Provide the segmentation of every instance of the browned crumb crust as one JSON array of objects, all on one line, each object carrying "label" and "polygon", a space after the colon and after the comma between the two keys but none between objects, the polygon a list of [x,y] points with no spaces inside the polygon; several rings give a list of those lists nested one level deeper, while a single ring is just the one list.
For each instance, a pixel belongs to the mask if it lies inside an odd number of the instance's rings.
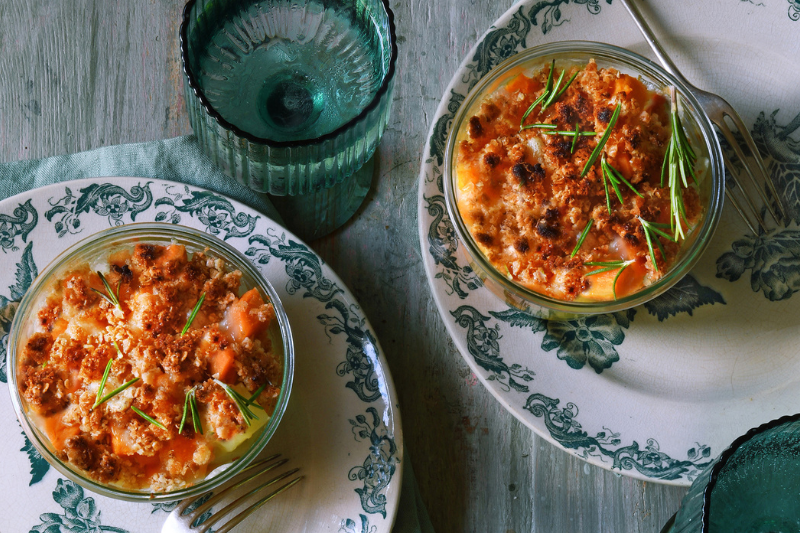
[{"label": "browned crumb crust", "polygon": [[[239,295],[241,272],[227,272],[223,263],[199,252],[188,258],[183,247],[137,244],[131,251],[112,254],[106,279],[114,291],[119,287],[120,310],[94,291],[107,292],[97,274],[84,267],[68,273],[37,314],[36,330],[24,344],[18,367],[20,393],[32,410],[40,416],[58,454],[102,483],[114,482],[127,487],[166,490],[189,483],[206,472],[212,458],[211,439],[228,440],[248,428],[237,406],[212,377],[240,386],[251,392],[266,384],[257,401],[271,414],[282,382],[282,363],[273,351],[267,329],[275,315],[271,304],[261,302],[259,295],[247,315],[260,326],[251,337],[240,338],[224,325],[235,320],[230,315],[232,304],[242,305]],[[192,422],[179,431],[187,391],[194,388],[206,435],[195,435]],[[137,377],[133,386],[103,404],[94,407],[98,386],[110,361],[105,393]],[[180,333],[201,294],[206,294],[203,305],[185,335]],[[232,365],[215,367],[215,359],[224,349],[233,354]],[[132,405],[165,426],[163,430],[131,411]]]},{"label": "browned crumb crust", "polygon": [[[610,162],[640,191],[642,199],[622,184],[622,205],[609,184],[612,213],[608,212],[599,159],[583,177],[581,173],[600,136],[580,136],[573,150],[572,137],[545,134],[543,129],[520,129],[521,118],[533,101],[542,93],[549,71],[549,66],[529,80],[516,81],[488,96],[475,115],[469,118],[466,134],[458,145],[459,210],[475,240],[495,267],[521,283],[560,299],[573,300],[592,284],[585,262],[619,260],[618,246],[624,246],[628,255],[638,261],[651,280],[660,277],[674,259],[680,246],[661,238],[666,257],[656,248],[659,271],[654,270],[639,217],[652,222],[668,222],[670,192],[661,186],[661,166],[670,131],[666,98],[645,90],[641,83],[612,69],[599,70],[593,60],[583,68],[564,94],[540,115],[538,106],[525,122],[555,124],[559,130],[605,132],[617,102],[622,102],[621,114],[603,150]],[[689,223],[695,223],[702,209],[696,190],[690,187],[683,192]],[[591,218],[594,222],[590,238],[574,259],[569,258],[579,235]],[[578,67],[568,67],[565,81]],[[555,78],[561,73],[557,65]]]}]

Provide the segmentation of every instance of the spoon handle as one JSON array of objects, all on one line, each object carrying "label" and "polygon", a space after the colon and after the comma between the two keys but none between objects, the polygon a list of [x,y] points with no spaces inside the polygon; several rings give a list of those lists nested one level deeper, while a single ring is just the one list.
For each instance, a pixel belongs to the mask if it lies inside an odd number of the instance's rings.
[{"label": "spoon handle", "polygon": [[634,1],[635,0],[619,0],[628,11],[632,18],[643,35],[646,41],[657,57],[659,61],[666,70],[687,86],[694,87],[684,77],[666,53],[648,25],[645,21]]}]

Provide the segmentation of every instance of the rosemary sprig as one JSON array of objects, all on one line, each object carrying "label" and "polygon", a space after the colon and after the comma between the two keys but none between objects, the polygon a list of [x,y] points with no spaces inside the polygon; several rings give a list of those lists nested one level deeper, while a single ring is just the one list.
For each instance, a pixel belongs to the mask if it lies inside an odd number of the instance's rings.
[{"label": "rosemary sprig", "polygon": [[581,177],[585,176],[588,171],[597,159],[606,143],[617,120],[621,109],[621,104],[618,103],[609,121],[608,126],[592,152],[581,173]]},{"label": "rosemary sprig", "polygon": [[231,387],[218,379],[214,378],[214,380],[226,393],[234,402],[239,410],[242,414],[245,421],[248,426],[252,425],[250,421],[258,418],[248,407],[248,400],[242,396]]},{"label": "rosemary sprig", "polygon": [[551,135],[560,135],[569,136],[577,138],[579,136],[594,136],[598,133],[594,132],[583,131],[577,132],[573,130],[561,130],[557,131],[546,131],[542,134]]},{"label": "rosemary sprig", "polygon": [[[561,90],[558,90],[558,84],[553,92],[555,93],[553,97],[549,99],[543,104],[542,111],[549,105],[559,99],[563,95],[579,73],[578,69],[572,76]],[[562,69],[562,78],[564,72]],[[561,77],[559,81],[560,84]]]},{"label": "rosemary sprig", "polygon": [[581,133],[580,130],[580,122],[576,121],[574,134],[573,139],[570,150],[570,153],[573,153],[577,143],[577,141]]},{"label": "rosemary sprig", "polygon": [[521,127],[521,130],[529,129],[533,128],[552,129],[557,129],[557,125],[553,124],[539,123],[535,123],[537,124],[533,124]]},{"label": "rosemary sprig", "polygon": [[570,258],[574,258],[577,253],[582,245],[593,225],[593,220],[591,218],[581,233],[577,241],[576,245],[570,255]]},{"label": "rosemary sprig", "polygon": [[688,188],[687,174],[691,176],[693,181],[697,183],[694,167],[696,156],[690,145],[682,126],[678,111],[676,87],[670,86],[671,106],[671,123],[672,131],[668,143],[664,161],[662,165],[661,185],[663,188],[665,173],[668,178],[668,186],[670,190],[670,226],[676,238],[685,238],[682,226],[682,219],[687,222],[681,187]]},{"label": "rosemary sprig", "polygon": [[202,434],[203,432],[201,422],[199,416],[199,411],[196,404],[196,398],[195,393],[196,387],[192,387],[186,394],[184,408],[179,428],[179,433],[182,432],[188,412],[191,413],[192,423],[196,434]]},{"label": "rosemary sprig", "polygon": [[195,432],[199,434],[203,434],[203,430],[196,401],[196,396],[193,391],[190,401],[190,405],[192,417],[193,425]]},{"label": "rosemary sprig", "polygon": [[[122,392],[140,379],[138,377],[130,380],[112,391],[106,395],[96,400],[95,404],[93,405],[92,409],[107,401],[118,394]],[[105,374],[99,390],[98,396],[102,389],[105,384],[105,379],[107,378],[107,374]],[[110,368],[110,362],[107,366],[107,372]]]},{"label": "rosemary sprig", "polygon": [[265,410],[262,406],[254,402],[257,398],[266,387],[269,382],[266,382],[256,390],[250,398],[246,400],[247,405],[255,407],[260,409]]},{"label": "rosemary sprig", "polygon": [[653,265],[655,270],[658,271],[658,266],[656,260],[653,245],[654,241],[665,259],[666,255],[662,245],[658,239],[658,236],[663,237],[672,242],[677,242],[677,238],[664,232],[661,228],[667,229],[670,225],[666,224],[661,224],[647,221],[639,216],[638,218],[643,228],[651,259]]},{"label": "rosemary sprig", "polygon": [[191,313],[186,324],[185,325],[181,333],[181,337],[187,332],[191,324],[195,318],[198,312],[204,301],[205,297],[205,293],[202,293],[199,299]]},{"label": "rosemary sprig", "polygon": [[619,278],[626,268],[636,260],[617,260],[619,261],[595,262],[586,262],[585,265],[592,266],[601,266],[605,267],[583,275],[586,277],[596,274],[607,272],[619,269],[612,282],[612,293],[615,301],[617,300],[616,285]]},{"label": "rosemary sprig", "polygon": [[100,399],[101,399],[105,384],[109,375],[110,371],[113,361],[113,359],[109,359],[102,378],[96,395],[96,399],[92,407],[92,409],[100,404]]},{"label": "rosemary sprig", "polygon": [[526,119],[532,112],[537,105],[541,104],[540,113],[546,109],[550,105],[560,98],[575,79],[579,71],[576,71],[564,86],[563,88],[559,89],[562,80],[566,71],[563,68],[554,88],[553,85],[553,75],[555,68],[555,60],[552,60],[551,66],[545,88],[541,95],[532,103],[523,115],[520,124],[520,129],[527,129],[523,126]]},{"label": "rosemary sprig", "polygon": [[119,291],[121,286],[122,278],[120,278],[117,288],[116,295],[110,285],[104,276],[100,271],[95,272],[100,278],[107,292],[107,294],[100,291],[94,288],[90,289],[98,294],[112,305],[121,310],[121,306],[119,300]]},{"label": "rosemary sprig", "polygon": [[147,421],[156,426],[164,430],[166,430],[165,426],[153,418],[143,412],[134,406],[132,404],[130,407],[134,412]]},{"label": "rosemary sprig", "polygon": [[603,181],[606,198],[607,207],[609,215],[611,214],[611,206],[607,183],[611,183],[612,186],[621,205],[625,203],[624,202],[619,184],[624,184],[634,192],[638,196],[644,198],[633,185],[616,169],[612,165],[608,163],[604,153],[601,159],[601,176]]},{"label": "rosemary sprig", "polygon": [[604,171],[608,173],[609,179],[613,180],[617,182],[617,184],[623,183],[640,198],[645,198],[638,191],[629,181],[625,179],[621,172],[619,171],[609,163],[608,164],[605,154],[601,160],[601,165]]}]

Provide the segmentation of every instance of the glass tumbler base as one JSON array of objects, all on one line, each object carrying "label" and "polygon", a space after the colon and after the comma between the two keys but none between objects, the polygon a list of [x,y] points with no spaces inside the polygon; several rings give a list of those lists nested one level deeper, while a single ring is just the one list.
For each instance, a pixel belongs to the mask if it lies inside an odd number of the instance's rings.
[{"label": "glass tumbler base", "polygon": [[372,157],[357,171],[332,187],[294,196],[281,196],[267,195],[284,220],[286,227],[305,241],[310,241],[325,236],[336,230],[349,220],[362,204],[370,190],[377,154]]}]

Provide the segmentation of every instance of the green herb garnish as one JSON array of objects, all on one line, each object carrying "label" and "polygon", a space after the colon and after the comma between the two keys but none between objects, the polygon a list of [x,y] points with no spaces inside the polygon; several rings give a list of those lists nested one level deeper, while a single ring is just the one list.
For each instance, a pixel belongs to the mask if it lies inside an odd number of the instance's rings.
[{"label": "green herb garnish", "polygon": [[241,413],[247,425],[251,426],[251,420],[258,419],[258,418],[248,407],[248,400],[242,396],[231,387],[218,379],[214,378],[214,380],[226,393],[234,402]]},{"label": "green herb garnish", "polygon": [[153,418],[143,412],[134,406],[132,404],[130,407],[134,412],[147,421],[156,426],[164,430],[166,430],[165,426]]},{"label": "green herb garnish", "polygon": [[672,242],[677,242],[677,238],[666,233],[662,230],[669,228],[671,229],[669,224],[663,224],[651,222],[645,220],[639,216],[637,217],[642,225],[647,243],[652,263],[656,271],[658,271],[658,267],[654,253],[653,242],[655,242],[664,258],[666,258],[666,254],[662,246],[657,236],[661,236]]},{"label": "green herb garnish", "polygon": [[612,293],[614,297],[614,300],[617,300],[616,289],[616,285],[619,278],[626,268],[636,260],[630,260],[626,261],[621,260],[617,261],[595,262],[586,262],[585,265],[592,266],[600,266],[604,267],[583,275],[586,277],[596,274],[612,271],[618,269],[619,270],[613,280],[612,287]]},{"label": "green herb garnish", "polygon": [[179,428],[179,433],[181,433],[188,413],[191,413],[193,427],[196,434],[202,434],[203,430],[199,416],[199,411],[197,406],[195,393],[196,387],[192,387],[186,394],[184,408],[182,417]]},{"label": "green herb garnish", "polygon": [[585,165],[580,175],[581,177],[585,176],[588,171],[597,159],[608,139],[620,113],[621,108],[621,104],[618,104],[614,111],[606,129],[603,135],[595,147]]},{"label": "green herb garnish", "polygon": [[576,138],[579,136],[594,136],[598,134],[595,132],[581,131],[577,132],[573,130],[561,130],[557,131],[546,131],[542,134],[551,135],[558,135],[571,136]]},{"label": "green herb garnish", "polygon": [[96,271],[101,280],[107,292],[107,294],[100,291],[94,288],[90,289],[98,294],[112,305],[121,310],[121,306],[119,300],[119,291],[121,286],[122,278],[120,278],[117,288],[116,294],[112,289],[110,285],[104,276],[100,271]]},{"label": "green herb garnish", "polygon": [[205,297],[205,293],[202,293],[198,301],[192,311],[187,322],[182,330],[181,335],[182,336],[187,332],[191,324],[195,318],[198,312],[204,301]]},{"label": "green herb garnish", "polygon": [[96,399],[92,407],[92,409],[100,404],[105,384],[109,375],[110,371],[113,361],[113,359],[109,359],[102,378],[96,395]]},{"label": "green herb garnish", "polygon": [[684,189],[688,187],[687,175],[691,176],[693,181],[697,184],[697,179],[693,168],[696,161],[696,156],[690,145],[682,126],[678,111],[676,87],[672,86],[670,90],[671,104],[671,120],[672,132],[668,143],[664,161],[662,165],[661,186],[664,186],[665,172],[668,178],[668,186],[670,190],[670,227],[674,233],[675,239],[685,238],[682,226],[682,219],[687,222],[682,192],[681,183]]},{"label": "green herb garnish", "polygon": [[578,239],[575,247],[570,255],[570,258],[574,258],[577,253],[582,245],[588,234],[590,230],[593,225],[593,219],[590,219],[586,226],[581,233]]},{"label": "green herb garnish", "polygon": [[262,406],[254,402],[257,398],[266,387],[269,382],[266,382],[256,390],[250,398],[246,400],[247,405],[255,407],[260,409],[265,410]]},{"label": "green herb garnish", "polygon": [[610,182],[621,205],[624,202],[619,185],[624,184],[634,192],[638,196],[644,198],[633,185],[625,179],[620,172],[607,162],[605,155],[601,159],[601,176],[603,180],[608,212],[611,214],[611,210],[610,199],[608,193],[608,189],[607,182]]},{"label": "green herb garnish", "polygon": [[[92,409],[105,402],[123,391],[139,380],[139,378],[134,378],[130,380],[101,398],[97,399]],[[105,384],[105,379],[107,378],[107,374],[105,374],[103,380],[101,383],[101,389],[99,389],[99,394],[102,390],[102,388]],[[107,372],[110,368],[111,360],[107,368]]]},{"label": "green herb garnish", "polygon": [[573,139],[570,150],[570,153],[574,153],[574,150],[576,146],[577,141],[581,133],[579,128],[580,122],[576,121],[574,134]]},{"label": "green herb garnish", "polygon": [[522,127],[521,126],[521,130],[529,129],[533,128],[552,129],[557,129],[557,125],[553,124],[539,123],[535,124],[533,124]]},{"label": "green herb garnish", "polygon": [[554,88],[553,86],[553,75],[555,67],[555,60],[552,60],[551,66],[545,88],[543,92],[529,107],[523,115],[520,124],[520,130],[525,129],[524,124],[527,117],[531,114],[535,107],[541,103],[540,113],[564,94],[564,93],[574,80],[580,71],[576,71],[563,88],[559,89],[560,85],[565,73],[563,69]]},{"label": "green herb garnish", "polygon": [[562,96],[574,80],[579,72],[579,70],[575,72],[562,89],[560,91],[558,88],[565,72],[562,69],[562,73],[554,90],[553,91],[553,95],[545,101],[540,112],[544,110],[548,106]]}]

